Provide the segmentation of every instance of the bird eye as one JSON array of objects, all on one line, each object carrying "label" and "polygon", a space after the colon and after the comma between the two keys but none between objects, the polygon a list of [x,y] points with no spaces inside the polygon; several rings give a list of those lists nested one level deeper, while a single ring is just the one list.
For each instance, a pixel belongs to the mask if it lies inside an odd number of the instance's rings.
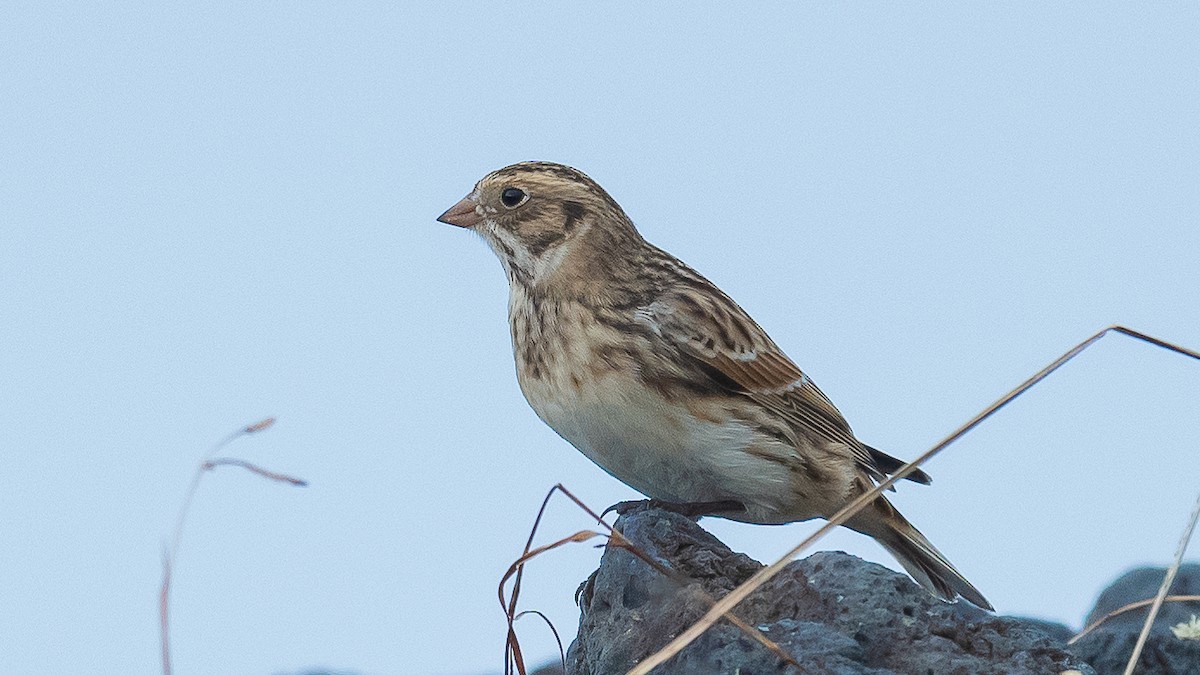
[{"label": "bird eye", "polygon": [[512,209],[524,203],[528,198],[528,194],[517,188],[505,188],[501,194],[501,203],[507,208]]}]

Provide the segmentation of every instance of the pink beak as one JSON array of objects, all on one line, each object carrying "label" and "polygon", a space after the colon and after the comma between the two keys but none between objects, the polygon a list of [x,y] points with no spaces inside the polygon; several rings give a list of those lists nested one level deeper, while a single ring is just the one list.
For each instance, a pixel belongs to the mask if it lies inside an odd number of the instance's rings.
[{"label": "pink beak", "polygon": [[470,228],[476,225],[483,220],[483,216],[476,212],[476,202],[469,196],[460,201],[437,218],[438,221],[464,228]]}]

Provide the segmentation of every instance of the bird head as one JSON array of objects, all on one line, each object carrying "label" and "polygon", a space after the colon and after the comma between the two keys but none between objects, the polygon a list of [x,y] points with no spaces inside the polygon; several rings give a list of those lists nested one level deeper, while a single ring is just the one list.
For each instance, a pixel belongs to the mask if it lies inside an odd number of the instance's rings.
[{"label": "bird head", "polygon": [[607,192],[583,172],[568,166],[547,162],[523,162],[494,171],[479,181],[472,192],[440,216],[438,221],[472,230],[482,236],[500,259],[512,283],[541,286],[563,282],[580,274],[596,273],[611,268],[615,256],[620,256],[628,241],[642,242],[632,223]]}]

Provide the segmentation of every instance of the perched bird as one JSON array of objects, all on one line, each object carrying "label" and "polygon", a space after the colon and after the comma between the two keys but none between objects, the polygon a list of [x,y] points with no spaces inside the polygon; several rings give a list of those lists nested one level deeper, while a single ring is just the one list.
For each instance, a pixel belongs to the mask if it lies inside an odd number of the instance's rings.
[{"label": "perched bird", "polygon": [[[859,441],[835,406],[737,303],[704,277],[673,256],[644,240],[617,202],[593,180],[574,168],[550,162],[525,162],[502,168],[482,178],[470,194],[437,219],[481,234],[499,258],[509,281],[509,321],[520,389],[533,409],[546,424],[607,472],[657,502],[690,515],[711,515],[749,523],[780,524],[830,516],[904,463]],[[947,602],[961,597],[988,610],[991,604],[882,495],[845,525],[877,540],[924,587]],[[907,478],[927,485],[929,476],[917,470]]]}]

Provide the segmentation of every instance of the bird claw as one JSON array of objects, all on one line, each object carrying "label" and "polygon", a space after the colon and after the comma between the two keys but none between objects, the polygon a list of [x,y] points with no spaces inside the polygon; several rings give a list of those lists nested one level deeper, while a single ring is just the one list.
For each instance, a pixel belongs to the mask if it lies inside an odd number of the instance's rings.
[{"label": "bird claw", "polygon": [[695,519],[703,516],[714,515],[721,515],[732,512],[745,512],[745,507],[742,503],[731,500],[685,503],[676,503],[653,499],[646,500],[631,500],[619,502],[606,508],[601,516],[614,512],[621,516],[641,508],[652,509],[656,508],[680,514],[686,517]]},{"label": "bird claw", "polygon": [[618,516],[622,516],[639,508],[655,508],[655,500],[652,499],[648,500],[629,500],[618,502],[608,507],[601,513],[601,517],[607,516],[611,512],[615,512]]},{"label": "bird claw", "polygon": [[594,594],[596,578],[600,570],[598,569],[591,573],[587,579],[579,585],[575,593],[575,603],[585,615],[590,607],[590,605]]}]

